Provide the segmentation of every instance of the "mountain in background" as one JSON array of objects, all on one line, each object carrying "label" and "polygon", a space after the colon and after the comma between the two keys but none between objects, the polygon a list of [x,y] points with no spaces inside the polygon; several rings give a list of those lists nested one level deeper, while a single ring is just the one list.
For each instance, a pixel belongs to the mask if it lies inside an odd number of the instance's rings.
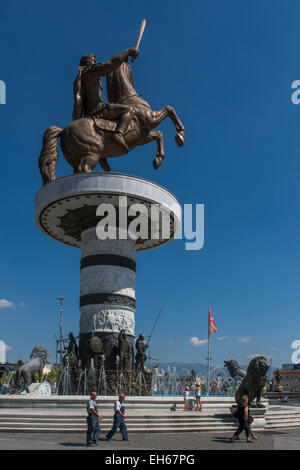
[{"label": "mountain in background", "polygon": [[152,367],[159,364],[161,370],[163,368],[166,373],[169,367],[172,373],[175,366],[176,368],[177,375],[186,376],[186,375],[190,375],[191,370],[194,370],[196,373],[196,375],[206,375],[207,373],[207,366],[200,363],[191,363],[171,362],[157,362],[159,363],[155,363],[151,364]]},{"label": "mountain in background", "polygon": [[[159,364],[160,368],[167,372],[169,366],[172,373],[175,366],[177,375],[182,376],[190,375],[191,370],[195,371],[197,376],[207,377],[207,365],[199,363],[192,363],[170,362],[160,362],[154,363],[154,362],[150,365],[153,367]],[[219,373],[223,376],[229,376],[228,370],[224,367],[216,367],[211,364],[211,372],[213,371],[214,376]],[[241,369],[246,370],[249,364],[240,364]],[[272,379],[273,373],[276,369],[276,367],[271,367],[271,377]]]}]

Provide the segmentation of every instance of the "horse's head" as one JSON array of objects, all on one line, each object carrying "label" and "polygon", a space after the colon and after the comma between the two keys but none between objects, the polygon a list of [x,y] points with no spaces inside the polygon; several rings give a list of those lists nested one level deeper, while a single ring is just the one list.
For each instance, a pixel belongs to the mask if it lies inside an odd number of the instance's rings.
[{"label": "horse's head", "polygon": [[109,102],[117,103],[121,103],[123,99],[129,96],[136,95],[131,67],[126,61],[120,65],[117,69],[107,75],[106,79],[107,83],[107,90]]}]

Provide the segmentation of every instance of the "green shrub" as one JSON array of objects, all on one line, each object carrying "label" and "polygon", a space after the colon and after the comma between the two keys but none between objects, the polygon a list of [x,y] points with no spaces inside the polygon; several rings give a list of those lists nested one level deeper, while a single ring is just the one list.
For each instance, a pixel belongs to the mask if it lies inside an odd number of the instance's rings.
[{"label": "green shrub", "polygon": [[58,382],[59,376],[59,371],[57,369],[53,368],[45,377],[46,379],[50,379],[56,382]]}]

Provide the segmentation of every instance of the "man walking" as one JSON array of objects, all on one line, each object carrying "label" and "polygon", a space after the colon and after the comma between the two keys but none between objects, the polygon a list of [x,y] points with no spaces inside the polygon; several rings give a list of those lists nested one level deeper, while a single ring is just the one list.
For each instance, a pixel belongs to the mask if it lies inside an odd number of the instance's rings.
[{"label": "man walking", "polygon": [[106,436],[107,440],[110,440],[112,436],[116,433],[116,432],[119,428],[124,440],[124,441],[128,441],[127,428],[125,422],[126,417],[125,414],[125,408],[124,403],[126,398],[124,394],[120,394],[119,399],[114,404],[114,410],[115,412],[114,417],[114,421],[113,426]]},{"label": "man walking", "polygon": [[87,421],[87,445],[89,447],[93,447],[97,445],[100,432],[100,427],[99,420],[102,420],[102,416],[98,415],[98,406],[96,402],[97,394],[96,392],[91,392],[91,396],[87,403],[87,414],[88,412]]}]

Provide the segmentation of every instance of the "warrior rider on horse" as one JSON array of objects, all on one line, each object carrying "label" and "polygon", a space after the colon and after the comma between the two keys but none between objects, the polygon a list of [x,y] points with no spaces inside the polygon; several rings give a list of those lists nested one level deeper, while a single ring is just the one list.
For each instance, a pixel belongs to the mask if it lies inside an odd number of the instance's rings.
[{"label": "warrior rider on horse", "polygon": [[130,48],[113,57],[107,62],[97,63],[95,55],[89,54],[83,56],[80,61],[80,65],[78,74],[74,82],[74,97],[73,120],[79,119],[83,117],[93,117],[102,118],[108,120],[118,120],[117,126],[112,138],[117,143],[128,153],[129,149],[124,139],[124,135],[130,122],[135,115],[135,108],[130,106],[113,103],[106,103],[102,101],[102,91],[103,87],[100,78],[102,76],[106,76],[119,67],[122,63],[127,62],[129,55],[134,59],[138,57],[140,51],[136,48]]}]

